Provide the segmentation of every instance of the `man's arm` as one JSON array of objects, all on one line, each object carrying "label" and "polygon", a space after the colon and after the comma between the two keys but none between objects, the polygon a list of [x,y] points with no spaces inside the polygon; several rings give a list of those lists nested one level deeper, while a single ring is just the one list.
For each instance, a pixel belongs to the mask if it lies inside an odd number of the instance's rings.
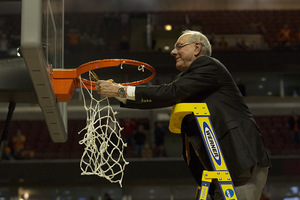
[{"label": "man's arm", "polygon": [[[119,84],[112,82],[113,81],[98,80],[96,84],[96,89],[98,93],[102,96],[107,97],[114,97],[122,101],[127,99],[131,100],[135,100],[135,87],[133,86],[123,86]],[[120,90],[124,87],[124,91]]]},{"label": "man's arm", "polygon": [[[171,83],[170,84],[156,85],[140,85],[135,87],[134,97],[133,101],[127,101],[125,107],[133,107],[145,109],[146,108],[157,108],[171,106],[184,101],[196,95],[197,97],[197,101],[201,101],[208,95],[222,86],[221,83],[217,68],[219,68],[213,60],[209,58],[204,57],[195,61],[190,67],[187,73],[184,74]],[[118,90],[121,86],[115,83],[104,81],[98,81],[97,83],[98,87],[97,90],[100,95],[110,97],[118,97]],[[128,89],[126,86],[126,94],[125,99],[128,95]]]}]

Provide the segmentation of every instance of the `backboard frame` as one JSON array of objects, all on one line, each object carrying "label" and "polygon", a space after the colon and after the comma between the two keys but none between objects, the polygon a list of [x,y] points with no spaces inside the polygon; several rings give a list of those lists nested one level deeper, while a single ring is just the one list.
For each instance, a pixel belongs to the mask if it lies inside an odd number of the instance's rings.
[{"label": "backboard frame", "polygon": [[[54,91],[50,76],[51,70],[51,66],[54,68],[64,68],[63,53],[64,53],[63,49],[64,17],[64,0],[27,0],[22,2],[21,27],[21,50],[37,96],[39,104],[43,113],[51,138],[53,142],[65,142],[67,139],[67,103],[65,102],[58,103]],[[59,48],[55,45],[60,45],[61,52],[61,58],[60,63],[53,63],[48,59],[48,48]],[[46,35],[47,39],[51,37],[53,43],[43,42],[45,35],[42,34],[47,34],[52,30],[48,30],[48,19],[46,25],[43,19],[46,13],[46,17],[50,17],[50,22],[52,22],[54,33],[59,35]],[[53,19],[53,12],[57,12],[56,15],[61,13],[61,27],[56,27],[55,22]],[[61,5],[61,11],[55,10],[51,7],[53,2]],[[56,44],[56,36],[61,38],[60,43]],[[62,29],[58,32],[56,32],[57,28]],[[54,57],[59,55],[50,55]],[[52,66],[54,64],[57,66]]]}]

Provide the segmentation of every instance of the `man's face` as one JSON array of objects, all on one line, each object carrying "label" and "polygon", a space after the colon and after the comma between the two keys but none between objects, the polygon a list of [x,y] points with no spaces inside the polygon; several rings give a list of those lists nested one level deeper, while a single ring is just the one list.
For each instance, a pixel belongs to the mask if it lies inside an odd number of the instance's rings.
[{"label": "man's face", "polygon": [[175,44],[174,48],[171,52],[171,55],[175,57],[176,61],[176,68],[180,71],[186,71],[194,60],[198,57],[196,57],[196,52],[197,50],[196,45],[197,43],[189,41],[190,34],[185,34],[181,36],[180,36]]}]

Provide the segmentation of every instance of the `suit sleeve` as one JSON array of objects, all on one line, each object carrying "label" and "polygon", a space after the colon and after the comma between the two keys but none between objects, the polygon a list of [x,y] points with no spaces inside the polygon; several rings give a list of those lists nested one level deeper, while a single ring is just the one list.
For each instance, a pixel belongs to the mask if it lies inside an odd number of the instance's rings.
[{"label": "suit sleeve", "polygon": [[122,105],[129,108],[140,108],[145,109],[166,107],[174,105],[183,101],[187,98],[194,95],[199,94],[203,94],[204,96],[216,90],[220,87],[220,83],[219,79],[217,75],[217,66],[212,64],[214,63],[210,60],[206,62],[201,61],[201,65],[199,62],[195,62],[191,65],[186,73],[182,75],[170,84],[147,86],[137,86],[135,94],[135,101],[127,101],[126,105]]}]

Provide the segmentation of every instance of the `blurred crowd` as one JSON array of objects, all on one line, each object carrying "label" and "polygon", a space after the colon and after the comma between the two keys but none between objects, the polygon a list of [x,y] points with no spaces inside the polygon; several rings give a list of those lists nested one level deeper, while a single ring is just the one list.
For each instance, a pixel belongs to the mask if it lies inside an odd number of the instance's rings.
[{"label": "blurred crowd", "polygon": [[[278,50],[299,50],[300,44],[300,30],[296,21],[292,21],[286,12],[278,13],[282,15],[282,21],[273,25],[269,23],[274,23],[272,18],[268,21],[261,21],[273,16],[272,13],[266,13],[266,18],[255,18],[255,14],[263,16],[264,12],[252,13],[243,12],[225,13],[212,13],[211,15],[218,19],[224,15],[225,19],[228,19],[228,25],[211,21],[199,21],[197,15],[201,16],[208,13],[190,13],[190,24],[175,24],[180,22],[174,19],[173,29],[178,32],[186,28],[198,30],[204,32],[209,38],[215,51],[234,50],[242,51],[247,50],[273,49]],[[133,35],[138,27],[133,26],[133,21],[146,18],[147,14],[121,13],[108,13],[72,14],[68,13],[65,17],[64,30],[64,35],[65,53],[80,51],[126,51],[130,50],[133,42],[143,41],[146,37],[146,19],[144,26],[139,27],[144,30],[144,34],[140,34],[141,39]],[[21,25],[21,19],[20,15],[0,15],[0,58],[11,57],[16,55],[17,49],[20,45]],[[145,45],[145,49],[140,49],[141,51],[150,50],[161,51],[161,47],[157,46],[161,39],[159,35],[162,31],[162,25],[153,23],[150,32],[152,40],[152,44],[150,48]],[[263,44],[250,36],[252,35],[262,35]],[[160,13],[151,15],[158,22]],[[244,25],[237,19],[239,16],[245,18]],[[236,21],[231,20],[231,15],[236,15]],[[275,14],[273,20],[277,20]],[[234,34],[235,39],[232,38]]]}]

